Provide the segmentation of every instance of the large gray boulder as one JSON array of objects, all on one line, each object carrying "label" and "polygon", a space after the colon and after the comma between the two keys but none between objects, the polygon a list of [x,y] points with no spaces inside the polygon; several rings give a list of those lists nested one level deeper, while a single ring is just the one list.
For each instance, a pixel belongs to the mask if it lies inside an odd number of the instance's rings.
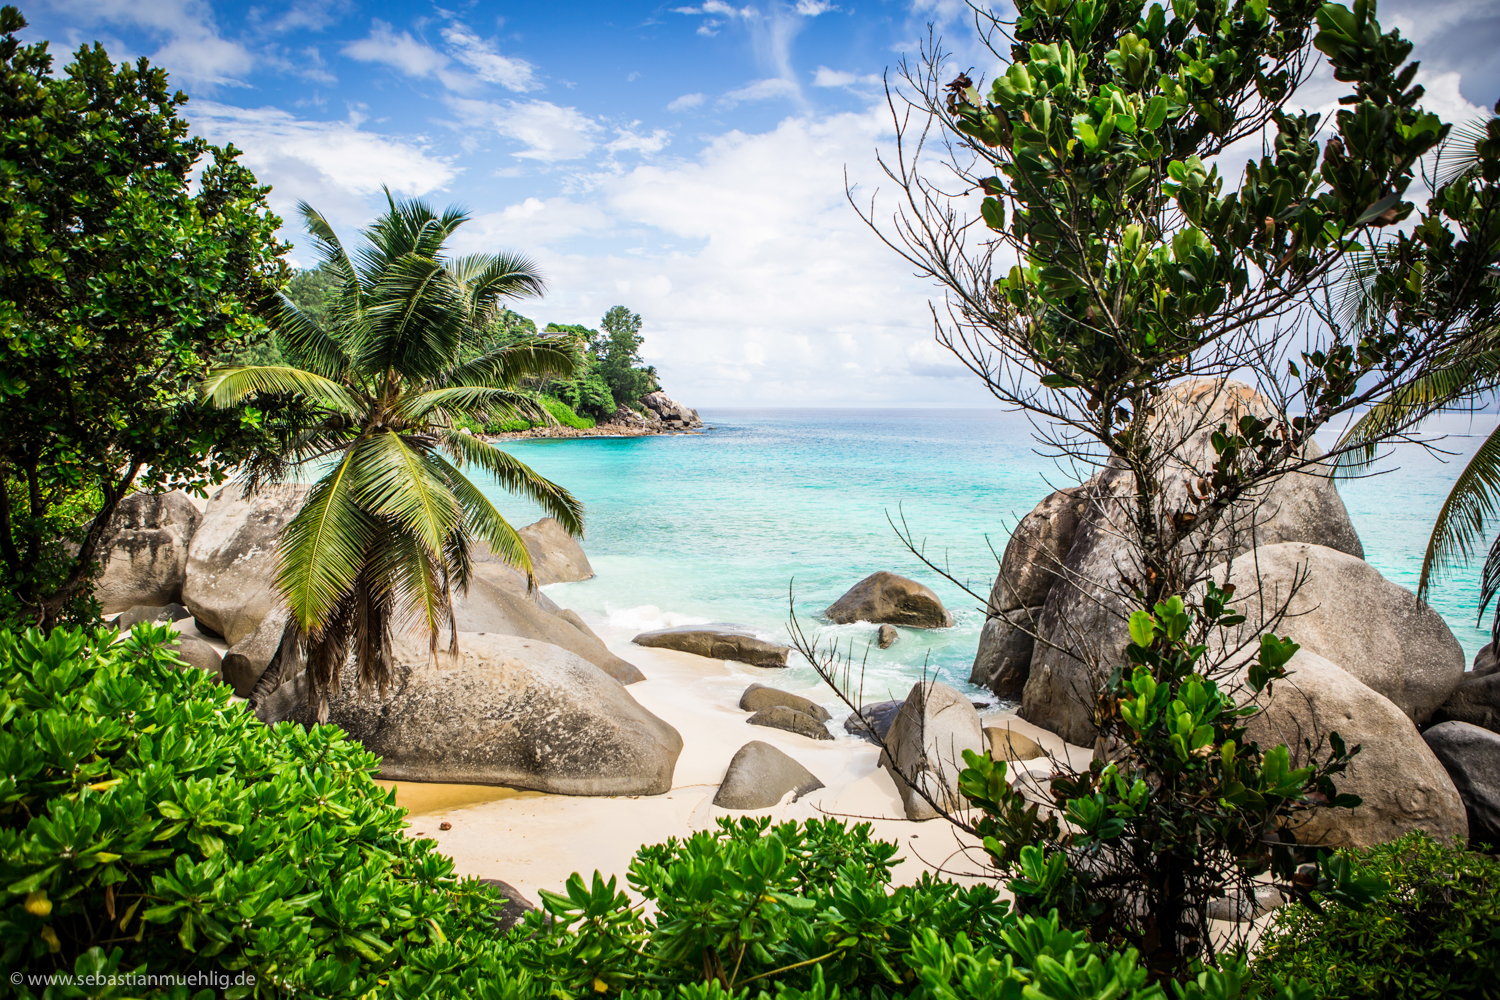
[{"label": "large gray boulder", "polygon": [[1406,589],[1388,581],[1365,561],[1319,544],[1284,543],[1259,547],[1228,566],[1217,567],[1210,573],[1215,582],[1235,585],[1233,607],[1248,618],[1233,642],[1260,634],[1276,611],[1285,606],[1286,616],[1272,630],[1297,641],[1302,648],[1337,664],[1370,688],[1390,700],[1419,725],[1425,723],[1456,689],[1464,674],[1464,651],[1440,615]]},{"label": "large gray boulder", "polygon": [[1500,734],[1467,723],[1454,721],[1436,725],[1426,731],[1423,737],[1451,778],[1465,806],[1469,827],[1469,837],[1474,843],[1500,846]]},{"label": "large gray boulder", "polygon": [[845,624],[860,621],[891,624],[917,628],[945,628],[953,626],[953,619],[936,594],[929,588],[915,581],[881,570],[863,579],[825,610],[825,616],[835,623]]},{"label": "large gray boulder", "polygon": [[828,722],[832,716],[823,706],[802,696],[772,688],[758,683],[753,683],[745,689],[738,703],[739,708],[744,711],[756,712],[769,707],[779,705],[788,707],[812,717],[820,722]]},{"label": "large gray boulder", "polygon": [[[1131,473],[1112,464],[1087,485],[1083,495],[1088,502],[1073,543],[1044,602],[1020,713],[1023,718],[1062,736],[1070,743],[1088,745],[1094,741],[1093,696],[1112,669],[1124,662],[1133,584],[1144,576],[1131,519],[1137,495]],[[1249,549],[1287,542],[1313,542],[1362,559],[1363,549],[1331,477],[1314,464],[1306,471],[1289,472],[1230,508],[1211,532],[1203,528],[1189,534],[1180,547],[1189,579]],[[1248,415],[1272,417],[1271,406],[1248,386],[1234,381],[1194,380],[1179,384],[1161,401],[1149,430],[1156,453],[1167,456],[1158,474],[1162,490],[1155,514],[1161,521],[1197,512],[1192,492],[1198,480],[1212,476],[1217,454],[1210,441],[1217,428]],[[1315,443],[1308,443],[1305,459],[1315,462],[1324,454]]]},{"label": "large gray boulder", "polygon": [[702,421],[695,410],[675,401],[659,390],[641,397],[640,402],[669,429],[682,430],[694,429],[702,426]]},{"label": "large gray boulder", "polygon": [[[391,780],[498,785],[570,795],[660,794],[669,791],[682,740],[675,729],[639,705],[621,685],[586,660],[558,646],[517,636],[460,632],[457,659],[443,651],[432,657],[425,639],[404,636],[395,640],[391,688],[383,702],[371,691],[360,691],[353,665],[343,668],[339,693],[329,701],[329,720],[382,759],[380,777]],[[265,722],[287,717],[306,726],[315,720],[306,702],[305,671],[256,709]]]},{"label": "large gray boulder", "polygon": [[179,632],[169,645],[170,649],[191,667],[196,668],[213,677],[219,677],[221,669],[221,657],[216,649],[200,637]]},{"label": "large gray boulder", "polygon": [[989,619],[983,624],[969,683],[987,688],[1001,698],[1017,700],[1021,697],[1028,677],[1035,644],[1035,632],[1042,607],[1012,609]]},{"label": "large gray boulder", "polygon": [[591,579],[595,574],[579,542],[565,531],[558,521],[549,517],[519,529],[518,533],[522,539],[533,562],[533,572],[540,586],[563,582],[572,582]]},{"label": "large gray boulder", "polygon": [[568,650],[580,656],[623,684],[635,683],[645,678],[635,666],[612,653],[589,631],[580,628],[560,614],[561,610],[540,591],[528,592],[524,577],[503,565],[491,563],[474,564],[468,593],[453,595],[454,620],[460,634],[467,632],[505,635],[542,641]]},{"label": "large gray boulder", "polygon": [[933,681],[914,684],[886,737],[880,761],[895,780],[908,820],[927,820],[941,815],[928,798],[950,814],[967,807],[958,789],[958,775],[966,765],[961,754],[965,749],[983,753],[987,747],[979,716],[971,701],[949,686]]},{"label": "large gray boulder", "polygon": [[294,640],[295,630],[289,609],[281,606],[268,614],[254,632],[229,647],[223,657],[221,675],[224,682],[232,687],[237,696],[248,698],[270,666]]},{"label": "large gray boulder", "polygon": [[1432,721],[1438,723],[1452,721],[1465,722],[1500,734],[1500,665],[1494,653],[1492,644],[1486,644],[1477,655],[1471,670],[1463,674],[1458,684],[1448,698],[1432,716]]},{"label": "large gray boulder", "polygon": [[714,623],[667,628],[641,633],[632,640],[636,645],[677,650],[709,658],[742,662],[761,667],[786,667],[789,647],[759,639],[748,629],[730,624]]},{"label": "large gray boulder", "polygon": [[128,632],[136,625],[142,623],[163,624],[172,623],[192,616],[182,604],[173,603],[163,606],[136,605],[118,615],[110,624],[121,634]]},{"label": "large gray boulder", "polygon": [[1309,740],[1326,755],[1329,732],[1338,732],[1348,747],[1362,747],[1335,784],[1339,792],[1357,795],[1364,801],[1355,809],[1315,809],[1295,830],[1299,841],[1338,847],[1367,848],[1420,829],[1442,842],[1469,835],[1464,805],[1449,775],[1405,713],[1345,670],[1316,654],[1302,649],[1290,661],[1291,676],[1274,684],[1269,698],[1263,693],[1255,700],[1266,709],[1248,722],[1248,736],[1265,750],[1283,742],[1291,750],[1294,767],[1306,764],[1305,741]]},{"label": "large gray boulder", "polygon": [[1085,485],[1054,492],[1044,499],[1016,525],[1007,543],[989,599],[987,613],[990,618],[1017,609],[1039,606],[1044,603],[1058,571],[1073,545],[1079,525],[1089,505]]},{"label": "large gray boulder", "polygon": [[125,611],[137,605],[162,606],[181,601],[190,545],[203,516],[182,490],[160,494],[136,493],[122,499],[111,519],[107,537],[100,547],[101,572],[94,585],[94,595],[107,615]]},{"label": "large gray boulder", "polygon": [[713,799],[714,805],[734,810],[755,810],[774,807],[789,793],[793,793],[795,799],[825,786],[801,764],[777,748],[760,741],[751,741],[736,752]]},{"label": "large gray boulder", "polygon": [[246,497],[238,484],[230,483],[210,501],[190,546],[182,601],[198,620],[233,646],[255,631],[270,612],[285,605],[276,583],[281,532],[301,508],[312,488],[306,483],[266,487]]}]

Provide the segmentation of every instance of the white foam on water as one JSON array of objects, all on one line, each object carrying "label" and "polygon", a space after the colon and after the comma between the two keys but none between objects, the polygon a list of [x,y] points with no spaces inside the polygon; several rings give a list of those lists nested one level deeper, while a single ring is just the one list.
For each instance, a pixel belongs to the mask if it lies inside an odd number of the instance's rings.
[{"label": "white foam on water", "polygon": [[655,605],[645,605],[627,608],[619,608],[606,601],[606,623],[611,626],[647,631],[689,625],[708,624],[712,619],[673,612],[665,612]]}]

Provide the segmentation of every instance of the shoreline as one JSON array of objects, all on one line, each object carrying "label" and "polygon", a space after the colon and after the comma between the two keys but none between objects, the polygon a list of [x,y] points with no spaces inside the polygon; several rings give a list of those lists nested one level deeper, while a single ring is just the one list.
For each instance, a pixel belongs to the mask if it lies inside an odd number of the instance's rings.
[{"label": "shoreline", "polygon": [[637,427],[613,424],[607,424],[585,429],[575,428],[558,425],[536,427],[523,431],[494,434],[474,434],[476,438],[487,443],[496,443],[521,440],[638,437],[653,436],[682,436],[702,433],[702,429],[660,429],[647,426]]}]

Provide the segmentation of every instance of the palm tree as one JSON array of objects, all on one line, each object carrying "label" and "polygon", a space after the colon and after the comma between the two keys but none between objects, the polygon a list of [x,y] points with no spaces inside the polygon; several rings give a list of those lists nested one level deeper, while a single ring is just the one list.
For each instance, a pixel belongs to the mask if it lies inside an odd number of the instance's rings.
[{"label": "palm tree", "polygon": [[281,538],[279,581],[306,649],[310,694],[321,720],[351,644],[362,684],[388,685],[393,633],[398,629],[425,630],[435,654],[440,629],[452,623],[452,594],[469,586],[472,545],[481,540],[535,584],[530,557],[519,535],[464,473],[472,465],[538,504],[574,536],[582,534],[582,507],[574,497],[508,454],[475,438],[460,426],[462,420],[515,414],[548,419],[521,381],[530,377],[570,378],[578,365],[576,346],[566,337],[525,338],[458,364],[460,347],[495,315],[503,298],[541,293],[544,284],[532,261],[509,253],[448,257],[444,246],[468,216],[456,208],[439,215],[421,201],[396,201],[386,192],[390,209],[363,232],[364,242],[351,257],[326,219],[304,203],[299,205],[322,265],[337,280],[338,298],[324,324],[314,322],[282,293],[269,310],[287,365],[226,367],[214,371],[202,386],[206,398],[220,408],[254,402],[264,409],[294,416],[281,425],[277,444],[252,465],[250,482],[279,479],[296,467],[319,464],[324,470]]}]

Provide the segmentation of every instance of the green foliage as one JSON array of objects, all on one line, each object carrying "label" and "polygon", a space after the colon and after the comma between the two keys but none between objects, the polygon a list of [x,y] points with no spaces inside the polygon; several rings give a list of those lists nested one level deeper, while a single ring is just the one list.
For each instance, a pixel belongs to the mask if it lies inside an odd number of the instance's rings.
[{"label": "green foliage", "polygon": [[597,358],[601,377],[609,388],[616,405],[637,408],[640,398],[659,388],[654,367],[643,365],[637,351],[644,340],[640,333],[642,323],[640,315],[632,312],[624,306],[614,306],[609,309],[601,321],[602,333],[593,346],[592,352]]},{"label": "green foliage", "polygon": [[[197,405],[195,386],[213,359],[262,334],[257,308],[284,276],[283,247],[273,237],[281,222],[266,208],[264,190],[237,160],[238,153],[188,136],[188,122],[178,114],[186,96],[169,91],[166,73],[144,61],[115,67],[101,46],[85,47],[56,75],[46,44],[24,45],[17,36],[26,23],[13,6],[0,9],[0,228],[0,425],[0,477],[26,482],[18,497],[0,490],[0,589],[27,620],[48,627],[62,618],[95,573],[99,543],[112,512],[145,466],[158,484],[200,490],[222,478],[260,440],[256,421],[235,410],[211,411]],[[51,508],[82,496],[97,497],[95,524],[80,537],[76,555],[59,556]]]},{"label": "green foliage", "polygon": [[1276,974],[1308,977],[1328,1000],[1414,1000],[1421,998],[1493,998],[1500,995],[1500,859],[1444,845],[1419,832],[1363,852],[1347,852],[1347,856],[1390,882],[1391,892],[1378,904],[1361,910],[1339,905],[1285,907],[1279,911],[1262,939],[1254,968],[1262,978]]},{"label": "green foliage", "polygon": [[[577,429],[590,429],[597,425],[592,418],[579,416],[565,401],[546,395],[540,395],[537,401],[539,405],[552,419],[556,424]],[[513,433],[544,425],[546,421],[517,416],[498,419],[492,419],[482,424],[475,422],[469,425],[471,430],[491,434]]]},{"label": "green foliage", "polygon": [[[1046,814],[1009,783],[1006,763],[965,750],[959,789],[983,814],[974,828],[1025,914],[1060,910],[1067,925],[1088,928],[1094,940],[1127,943],[1140,950],[1157,976],[1181,979],[1193,961],[1210,955],[1208,901],[1233,893],[1248,900],[1267,877],[1295,898],[1308,899],[1312,892],[1354,908],[1368,903],[1384,890],[1379,878],[1295,841],[1296,820],[1312,807],[1355,807],[1360,799],[1338,793],[1333,782],[1360,748],[1348,752],[1335,732],[1326,759],[1293,769],[1286,745],[1265,749],[1247,739],[1245,724],[1259,709],[1241,705],[1204,672],[1204,657],[1217,632],[1245,621],[1228,607],[1231,593],[1208,582],[1201,602],[1191,606],[1176,596],[1130,616],[1126,667],[1116,669],[1097,700],[1102,745],[1112,749],[1082,774],[1057,774],[1050,783],[1054,809]],[[1260,693],[1282,678],[1298,644],[1266,633],[1247,672],[1250,688]],[[1297,875],[1300,864],[1318,863],[1320,875],[1310,883]]]},{"label": "green foliage", "polygon": [[[79,544],[104,500],[96,488],[86,487],[72,494],[56,493],[40,524],[27,528],[42,540],[34,550],[37,558],[28,566],[28,575],[36,592],[53,593],[63,588],[74,565],[74,558],[68,544]],[[100,623],[102,607],[88,588],[80,588],[56,609],[55,624],[91,626]],[[22,629],[35,622],[35,609],[23,601],[20,588],[0,587],[0,628]],[[21,478],[7,478],[4,483],[12,512],[28,509],[27,483]]]},{"label": "green foliage", "polygon": [[471,465],[534,501],[575,535],[582,532],[582,507],[570,494],[509,455],[463,432],[467,426],[496,417],[540,417],[543,410],[525,380],[573,374],[578,359],[572,343],[559,338],[520,337],[463,360],[463,347],[493,330],[503,298],[540,293],[543,282],[529,259],[508,253],[449,257],[445,245],[468,216],[453,208],[439,215],[423,202],[390,200],[389,209],[362,233],[367,240],[352,259],[327,221],[305,203],[301,208],[325,273],[336,278],[336,293],[321,324],[283,293],[272,316],[280,348],[292,364],[217,368],[201,387],[205,398],[218,408],[297,402],[294,418],[274,421],[275,445],[258,451],[250,468],[250,488],[307,463],[318,463],[323,474],[283,533],[277,581],[307,646],[309,693],[322,717],[335,673],[351,652],[363,681],[385,686],[391,631],[410,622],[424,626],[433,639],[452,619],[451,592],[468,588],[471,546],[480,541],[534,582],[531,559],[519,535],[464,473]]}]

